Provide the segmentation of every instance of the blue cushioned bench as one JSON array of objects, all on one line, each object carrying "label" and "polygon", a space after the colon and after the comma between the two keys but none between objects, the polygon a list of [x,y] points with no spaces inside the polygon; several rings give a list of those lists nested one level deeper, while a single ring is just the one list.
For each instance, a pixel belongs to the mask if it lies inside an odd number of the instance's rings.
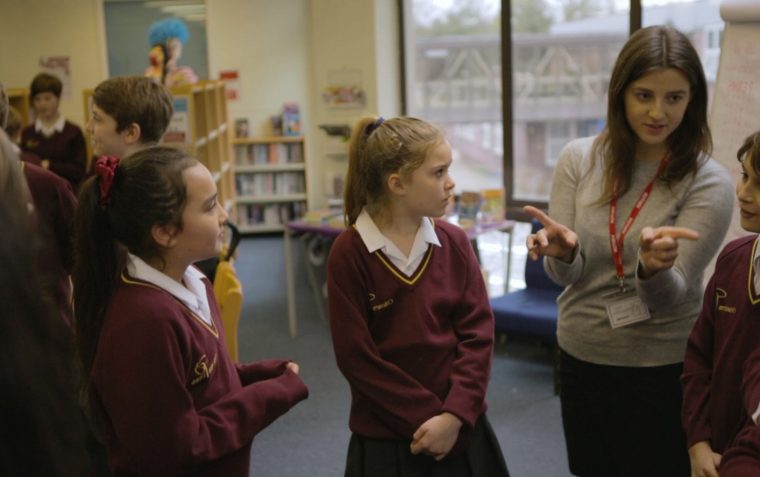
[{"label": "blue cushioned bench", "polygon": [[[495,319],[495,333],[533,337],[549,344],[556,344],[557,314],[557,307],[556,300],[563,288],[551,281],[544,270],[542,260],[534,261],[527,257],[526,261],[525,274],[526,289],[514,291],[492,299],[491,304]],[[532,227],[534,233],[541,228],[541,223],[534,221]]]}]

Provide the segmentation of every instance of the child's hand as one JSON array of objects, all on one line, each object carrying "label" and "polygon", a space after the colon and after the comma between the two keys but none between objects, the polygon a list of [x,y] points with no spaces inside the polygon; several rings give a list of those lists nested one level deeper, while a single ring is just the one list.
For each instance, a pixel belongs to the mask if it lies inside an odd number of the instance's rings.
[{"label": "child's hand", "polygon": [[689,450],[689,454],[691,466],[691,477],[719,477],[718,469],[720,463],[721,455],[713,452],[707,441],[702,441],[693,445]]},{"label": "child's hand", "polygon": [[413,441],[410,446],[411,452],[416,455],[422,453],[432,456],[437,460],[443,459],[450,451],[456,442],[462,423],[460,419],[451,413],[445,412],[429,419],[421,425],[413,435]]},{"label": "child's hand", "polygon": [[299,374],[299,367],[297,363],[293,362],[288,362],[286,366],[286,369],[290,370],[297,375]]},{"label": "child's hand", "polygon": [[691,240],[697,240],[699,237],[699,233],[693,230],[682,227],[663,226],[658,228],[644,227],[641,232],[639,241],[640,243],[640,259],[639,276],[644,279],[649,278],[661,270],[665,270],[671,268],[678,256],[678,239],[681,238]]},{"label": "child's hand", "polygon": [[528,250],[528,254],[531,259],[536,260],[543,255],[554,257],[568,263],[572,262],[573,253],[578,243],[578,237],[575,232],[552,219],[542,211],[532,206],[525,206],[523,210],[542,223],[544,227],[535,234],[529,234],[526,243]]}]

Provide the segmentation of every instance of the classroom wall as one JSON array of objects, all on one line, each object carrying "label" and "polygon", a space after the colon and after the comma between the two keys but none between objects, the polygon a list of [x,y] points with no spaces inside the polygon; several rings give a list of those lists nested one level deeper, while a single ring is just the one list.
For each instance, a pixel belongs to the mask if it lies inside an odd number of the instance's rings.
[{"label": "classroom wall", "polygon": [[[334,174],[344,174],[348,163],[345,157],[325,154],[329,146],[326,134],[318,128],[319,124],[352,124],[363,114],[380,114],[388,117],[400,114],[398,15],[397,0],[206,0],[209,77],[216,80],[221,70],[238,69],[240,77],[240,100],[228,103],[230,120],[247,116],[254,136],[266,134],[269,115],[279,114],[283,102],[294,101],[300,104],[309,161],[309,202],[312,207],[325,207],[326,179]],[[8,87],[26,87],[39,69],[37,65],[41,56],[64,55],[71,57],[72,96],[61,100],[61,110],[66,117],[81,125],[85,121],[81,90],[94,87],[108,76],[102,0],[3,0],[3,13],[0,18],[0,79]],[[329,108],[322,99],[322,93],[334,72],[344,70],[359,71],[368,102],[363,108],[343,109]],[[135,47],[143,48],[143,38],[135,41]]]},{"label": "classroom wall", "polygon": [[[347,167],[347,157],[331,154],[333,150],[330,139],[318,126],[322,124],[347,124],[351,126],[361,115],[372,114],[390,116],[399,115],[398,36],[398,27],[394,25],[398,16],[396,0],[313,0],[309,3],[310,9],[311,34],[310,38],[312,112],[313,121],[309,124],[311,143],[319,165],[318,169],[311,167],[310,192],[315,198],[311,205],[325,208],[327,184],[335,174],[344,174]],[[322,98],[322,93],[331,82],[340,77],[358,77],[367,99],[365,107],[345,109],[329,107]]]},{"label": "classroom wall", "polygon": [[72,94],[61,100],[61,111],[69,119],[82,126],[84,118],[82,90],[93,87],[107,76],[106,55],[102,16],[102,4],[100,0],[2,0],[2,13],[0,19],[0,79],[6,87],[28,87],[33,77],[40,71],[38,63],[41,56],[70,56]]},{"label": "classroom wall", "polygon": [[270,135],[269,117],[280,113],[284,102],[293,101],[299,104],[302,116],[302,124],[308,124],[309,118],[308,17],[308,0],[206,0],[207,10],[207,35],[210,77],[217,80],[221,70],[238,70],[240,81],[240,99],[228,102],[228,111],[232,123],[237,118],[248,118],[252,136]]}]

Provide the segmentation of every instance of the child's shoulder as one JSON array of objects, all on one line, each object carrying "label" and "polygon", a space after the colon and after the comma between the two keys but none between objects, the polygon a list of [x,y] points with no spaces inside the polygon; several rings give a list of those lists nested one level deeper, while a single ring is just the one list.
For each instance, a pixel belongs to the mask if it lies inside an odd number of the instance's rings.
[{"label": "child's shoulder", "polygon": [[751,234],[731,241],[723,248],[718,257],[717,260],[719,262],[731,259],[737,256],[744,256],[748,249],[752,249],[758,236],[757,234]]},{"label": "child's shoulder", "polygon": [[73,134],[83,134],[81,127],[67,119],[66,119],[64,123],[64,131],[67,131]]},{"label": "child's shoulder", "polygon": [[113,309],[122,309],[131,314],[142,316],[148,316],[157,315],[166,316],[181,313],[181,306],[178,302],[170,293],[155,285],[141,280],[135,279],[124,273],[120,276],[120,281],[114,293],[113,300]]},{"label": "child's shoulder", "polygon": [[433,219],[434,228],[439,239],[445,247],[443,241],[460,246],[464,245],[469,246],[469,239],[464,229],[460,226],[443,219]]}]

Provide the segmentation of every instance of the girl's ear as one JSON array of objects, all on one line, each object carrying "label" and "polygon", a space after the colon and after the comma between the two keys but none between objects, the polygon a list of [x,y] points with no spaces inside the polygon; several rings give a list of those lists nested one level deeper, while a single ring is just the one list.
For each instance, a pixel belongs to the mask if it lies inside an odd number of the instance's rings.
[{"label": "girl's ear", "polygon": [[177,228],[172,225],[162,225],[156,224],[151,229],[151,234],[154,241],[160,246],[164,248],[172,248],[176,243]]},{"label": "girl's ear", "polygon": [[398,173],[393,173],[388,176],[387,180],[387,184],[389,191],[393,194],[400,195],[404,195],[406,191],[405,183],[402,176]]}]

